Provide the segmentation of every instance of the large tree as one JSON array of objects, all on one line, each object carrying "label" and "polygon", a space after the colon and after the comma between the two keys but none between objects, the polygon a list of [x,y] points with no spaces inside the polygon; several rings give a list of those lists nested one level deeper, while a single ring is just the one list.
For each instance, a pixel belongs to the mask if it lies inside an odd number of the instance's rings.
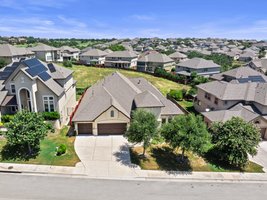
[{"label": "large tree", "polygon": [[258,128],[254,124],[246,122],[242,119],[237,117],[233,117],[233,118],[229,120],[224,123],[220,122],[214,123],[211,128],[212,134],[212,140],[215,146],[214,147],[220,159],[233,166],[238,167],[245,167],[248,162],[248,154],[252,155],[256,155],[257,151],[257,147],[260,140],[260,133]]},{"label": "large tree", "polygon": [[182,152],[182,160],[184,160],[184,155],[186,150],[190,150],[196,153],[200,154],[204,152],[209,149],[210,143],[210,137],[211,139],[209,132],[208,132],[205,124],[200,116],[196,116],[192,114],[188,114],[190,115],[180,115],[171,120],[170,122],[162,126],[161,131],[162,136],[165,138],[166,142],[167,142],[171,145],[173,149],[180,148],[181,148]]},{"label": "large tree", "polygon": [[13,146],[27,147],[29,156],[30,155],[34,152],[31,151],[34,149],[39,149],[40,141],[41,140],[46,136],[49,129],[49,127],[44,121],[44,119],[41,114],[27,111],[21,111],[16,114],[12,120],[8,123],[7,124],[7,128],[8,130],[5,135],[7,142],[8,145]]},{"label": "large tree", "polygon": [[124,136],[126,137],[129,142],[136,143],[143,143],[143,155],[145,155],[145,150],[146,152],[147,147],[149,147],[151,141],[157,134],[158,123],[154,114],[150,112],[143,110],[139,109],[135,111],[134,110],[132,120],[129,127]]}]

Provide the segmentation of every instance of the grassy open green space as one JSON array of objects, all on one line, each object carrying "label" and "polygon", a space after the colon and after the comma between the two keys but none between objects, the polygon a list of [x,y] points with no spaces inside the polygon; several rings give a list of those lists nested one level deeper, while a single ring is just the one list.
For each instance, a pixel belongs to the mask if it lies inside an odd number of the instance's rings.
[{"label": "grassy open green space", "polygon": [[104,68],[88,67],[81,65],[73,65],[72,70],[74,70],[74,78],[77,82],[77,87],[80,88],[84,88],[92,85],[106,76],[112,73],[117,71],[128,77],[132,77],[134,78],[138,77],[142,77],[146,79],[150,82],[157,88],[165,95],[171,90],[169,89],[188,89],[191,87],[190,86],[179,84],[172,81],[167,80],[163,78],[159,78],[151,75],[139,72],[123,70],[122,69]]},{"label": "grassy open green space", "polygon": [[[213,162],[209,162],[208,159],[199,156],[190,152],[186,152],[186,157],[185,162],[181,162],[181,151],[179,150],[174,151],[167,145],[152,145],[147,151],[145,158],[139,155],[143,152],[143,147],[137,147],[131,148],[130,152],[131,156],[131,161],[139,166],[143,169],[148,170],[153,170],[176,171],[185,171],[189,172],[194,171],[217,172],[240,172],[240,169],[236,169],[229,167],[222,166],[217,163]],[[263,173],[263,167],[253,162],[249,162],[248,166],[244,170],[243,172]]]},{"label": "grassy open green space", "polygon": [[[51,165],[64,166],[75,166],[76,163],[80,161],[74,150],[74,145],[75,137],[71,137],[67,136],[68,131],[70,127],[64,127],[63,129],[59,130],[54,133],[49,133],[46,138],[42,141],[41,142],[39,156],[38,154],[36,158],[32,158],[28,160],[8,159],[3,158],[3,150],[6,143],[6,141],[3,137],[1,138],[0,139],[0,162],[12,163],[31,164]],[[61,144],[65,144],[67,148],[67,149],[66,153],[60,156],[56,156],[56,148]]]}]

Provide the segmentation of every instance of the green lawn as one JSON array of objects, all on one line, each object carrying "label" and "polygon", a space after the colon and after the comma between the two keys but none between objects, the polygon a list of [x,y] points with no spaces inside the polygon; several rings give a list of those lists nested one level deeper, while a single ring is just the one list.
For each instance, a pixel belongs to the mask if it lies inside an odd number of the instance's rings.
[{"label": "green lawn", "polygon": [[[153,170],[176,171],[187,171],[189,172],[194,171],[217,172],[240,172],[240,170],[227,167],[223,167],[219,165],[210,163],[206,159],[196,155],[191,152],[186,152],[186,161],[181,163],[178,158],[181,158],[181,151],[173,151],[169,146],[165,145],[152,145],[147,151],[145,158],[138,156],[142,153],[143,149],[142,147],[135,147],[130,150],[131,158],[132,162],[138,165],[143,169],[148,170]],[[262,166],[252,162],[251,161],[243,172],[252,172],[263,173]]]},{"label": "green lawn", "polygon": [[88,67],[80,65],[73,65],[72,70],[74,70],[74,78],[77,82],[77,87],[80,88],[84,88],[90,86],[98,81],[102,79],[106,76],[114,72],[118,71],[124,75],[128,77],[141,77],[145,78],[149,81],[156,87],[165,95],[171,90],[169,89],[184,89],[182,88],[188,89],[191,87],[189,86],[175,83],[175,82],[167,80],[162,78],[154,77],[154,76],[138,72],[119,69],[108,68],[104,68]]},{"label": "green lawn", "polygon": [[[70,137],[66,136],[69,129],[69,127],[65,127],[59,131],[56,131],[56,133],[49,133],[47,137],[42,141],[41,142],[41,149],[39,155],[35,158],[33,158],[27,161],[23,160],[13,159],[9,159],[7,160],[2,158],[2,153],[0,155],[0,162],[13,163],[34,164],[50,165],[65,166],[75,166],[76,163],[80,161],[74,150],[74,145],[75,137]],[[67,151],[64,155],[60,156],[55,156],[56,151],[56,147],[60,145],[61,144],[65,144],[67,147]],[[1,153],[3,149],[3,148],[6,143],[6,142],[3,138],[1,139],[0,140],[0,147]]]}]

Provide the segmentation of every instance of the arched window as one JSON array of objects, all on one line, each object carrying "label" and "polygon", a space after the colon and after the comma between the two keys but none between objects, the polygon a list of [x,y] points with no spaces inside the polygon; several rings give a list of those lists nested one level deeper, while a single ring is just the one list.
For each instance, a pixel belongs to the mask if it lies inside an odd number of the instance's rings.
[{"label": "arched window", "polygon": [[114,117],[114,112],[115,111],[111,110],[110,115],[112,117]]}]

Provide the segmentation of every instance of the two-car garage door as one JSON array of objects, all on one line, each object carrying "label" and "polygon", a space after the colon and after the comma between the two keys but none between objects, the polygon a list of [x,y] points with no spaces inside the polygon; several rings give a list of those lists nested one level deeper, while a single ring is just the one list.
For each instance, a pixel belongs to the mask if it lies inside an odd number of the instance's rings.
[{"label": "two-car garage door", "polygon": [[[106,123],[102,124],[97,124],[97,129],[98,135],[120,135],[124,134],[127,128],[127,123]],[[78,134],[91,134],[93,133],[92,128],[92,123],[78,123]]]},{"label": "two-car garage door", "polygon": [[108,123],[104,124],[98,124],[98,135],[121,135],[125,133],[127,126],[127,124],[125,123]]}]

